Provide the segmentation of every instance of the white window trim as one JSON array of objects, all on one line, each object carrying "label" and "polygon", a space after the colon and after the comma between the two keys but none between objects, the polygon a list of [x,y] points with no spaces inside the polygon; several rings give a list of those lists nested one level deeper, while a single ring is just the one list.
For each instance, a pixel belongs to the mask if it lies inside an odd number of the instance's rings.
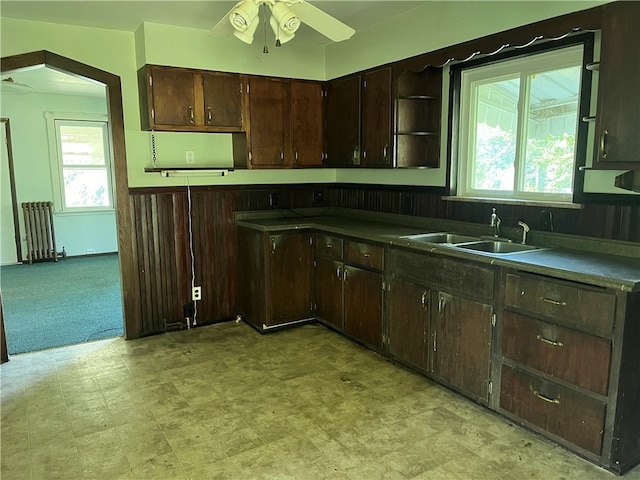
[{"label": "white window trim", "polygon": [[[578,44],[551,51],[542,52],[523,57],[494,64],[481,65],[463,70],[461,74],[460,115],[457,176],[457,190],[456,197],[463,199],[487,199],[525,201],[534,202],[564,204],[572,204],[575,188],[572,175],[572,193],[568,194],[525,192],[517,190],[522,181],[520,169],[522,158],[515,165],[516,170],[514,176],[516,191],[479,190],[471,188],[469,172],[469,161],[474,145],[469,134],[476,124],[470,120],[476,117],[474,111],[476,103],[471,97],[471,87],[472,83],[485,80],[493,82],[501,78],[512,78],[519,75],[514,73],[514,68],[518,69],[520,78],[536,73],[564,68],[569,66],[582,65],[584,44]],[[522,130],[518,127],[516,150],[522,150]],[[521,107],[518,112],[518,124],[526,113]],[[520,104],[522,104],[523,91],[526,92],[527,84],[520,88]],[[470,99],[469,103],[463,100]],[[574,169],[576,160],[574,156]]]},{"label": "white window trim", "polygon": [[[56,214],[95,213],[101,212],[110,213],[115,211],[114,186],[115,182],[113,168],[113,158],[111,140],[108,129],[108,116],[103,114],[97,114],[54,112],[44,112],[48,137],[50,164],[50,169],[54,199],[54,210]],[[109,190],[110,206],[105,207],[65,208],[63,180],[62,172],[63,172],[62,158],[56,125],[56,120],[68,121],[107,122],[106,150],[105,161],[109,183]]]}]

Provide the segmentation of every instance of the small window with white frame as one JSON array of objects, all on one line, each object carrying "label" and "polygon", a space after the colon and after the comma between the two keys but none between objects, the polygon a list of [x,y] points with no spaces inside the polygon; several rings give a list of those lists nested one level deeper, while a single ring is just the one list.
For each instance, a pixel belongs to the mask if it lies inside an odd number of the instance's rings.
[{"label": "small window with white frame", "polygon": [[55,132],[57,159],[57,177],[59,188],[61,212],[114,210],[112,188],[111,153],[107,120],[80,120],[56,118],[52,121]]},{"label": "small window with white frame", "polygon": [[577,148],[580,143],[586,144],[587,128],[580,119],[589,109],[589,97],[581,94],[591,84],[583,82],[585,58],[586,39],[576,43],[564,46],[551,45],[545,49],[537,48],[537,52],[496,61],[489,58],[467,65],[461,64],[453,69],[459,108],[457,130],[458,141],[452,150],[457,152],[457,176],[452,179],[458,197],[572,203],[575,190],[577,166],[584,165],[584,148]]}]

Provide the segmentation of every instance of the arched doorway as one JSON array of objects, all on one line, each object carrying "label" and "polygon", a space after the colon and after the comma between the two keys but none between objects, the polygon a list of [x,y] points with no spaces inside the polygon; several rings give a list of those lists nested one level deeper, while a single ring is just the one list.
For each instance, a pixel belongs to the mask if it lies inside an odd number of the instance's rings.
[{"label": "arched doorway", "polygon": [[[6,57],[0,59],[0,72],[5,73],[42,65],[71,74],[98,81],[106,85],[108,114],[114,165],[116,218],[118,233],[118,239],[124,322],[124,338],[135,338],[140,336],[139,324],[136,320],[136,306],[139,302],[138,286],[134,280],[134,262],[132,244],[132,233],[128,186],[121,84],[120,77],[99,69],[44,50]],[[7,351],[2,334],[2,351]],[[4,325],[0,317],[2,331],[4,335]]]}]

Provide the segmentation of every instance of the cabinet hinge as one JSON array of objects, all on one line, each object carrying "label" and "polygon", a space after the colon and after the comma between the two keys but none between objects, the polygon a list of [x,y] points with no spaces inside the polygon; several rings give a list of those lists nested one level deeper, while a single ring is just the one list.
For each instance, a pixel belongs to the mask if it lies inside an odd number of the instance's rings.
[{"label": "cabinet hinge", "polygon": [[384,280],[382,283],[382,291],[384,292],[386,289],[386,283]]},{"label": "cabinet hinge", "polygon": [[312,302],[310,302],[310,311],[314,311],[314,303]]},{"label": "cabinet hinge", "polygon": [[151,115],[154,120],[155,118],[155,109],[152,108],[151,111]]},{"label": "cabinet hinge", "polygon": [[494,312],[491,317],[491,322],[492,326],[494,326],[495,328],[496,322],[496,315]]},{"label": "cabinet hinge", "polygon": [[241,81],[240,86],[240,92],[242,95],[244,88],[243,90],[243,85]]},{"label": "cabinet hinge", "polygon": [[493,392],[493,386],[492,381],[489,381],[488,384],[488,390],[490,396]]}]

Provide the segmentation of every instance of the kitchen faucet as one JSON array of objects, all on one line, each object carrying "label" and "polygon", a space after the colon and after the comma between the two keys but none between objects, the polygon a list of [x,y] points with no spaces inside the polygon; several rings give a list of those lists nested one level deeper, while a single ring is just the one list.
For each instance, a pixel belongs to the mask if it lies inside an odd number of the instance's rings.
[{"label": "kitchen faucet", "polygon": [[518,221],[518,226],[522,227],[523,229],[522,238],[522,242],[520,243],[525,244],[526,242],[526,238],[527,234],[530,230],[530,228],[526,223],[522,221]]},{"label": "kitchen faucet", "polygon": [[494,230],[494,237],[498,238],[500,235],[499,228],[501,221],[496,212],[496,208],[494,208],[493,207],[491,216],[490,225]]}]

